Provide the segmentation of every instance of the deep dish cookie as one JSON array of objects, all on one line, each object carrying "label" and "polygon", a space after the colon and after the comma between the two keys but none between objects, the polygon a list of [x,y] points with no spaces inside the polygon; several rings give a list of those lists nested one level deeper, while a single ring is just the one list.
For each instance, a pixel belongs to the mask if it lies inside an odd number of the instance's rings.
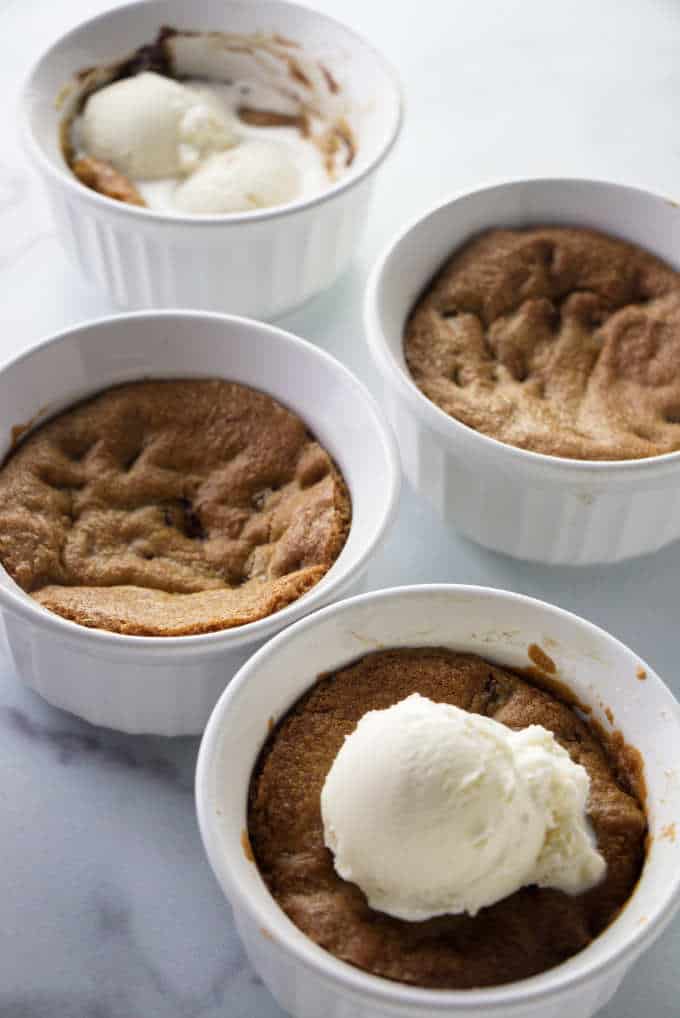
[{"label": "deep dish cookie", "polygon": [[81,624],[133,635],[172,636],[198,634],[245,624],[269,615],[300,597],[323,577],[341,551],[349,531],[351,508],[347,487],[332,460],[297,416],[266,394],[223,380],[140,381],[113,388],[65,411],[35,431],[8,458],[0,471],[0,560],[12,578],[46,608]]},{"label": "deep dish cookie", "polygon": [[640,247],[587,229],[552,227],[520,230],[493,230],[480,235],[454,254],[413,309],[404,334],[407,366],[422,392],[448,414],[477,430],[512,445],[551,455],[590,460],[614,460],[648,457],[680,449],[680,274]]},{"label": "deep dish cookie", "polygon": [[[587,947],[617,915],[633,891],[644,861],[646,818],[641,802],[645,790],[636,751],[614,740],[609,747],[573,707],[521,677],[475,656],[438,648],[380,650],[319,679],[293,706],[271,733],[256,764],[250,783],[248,821],[250,844],[261,874],[277,903],[306,935],[338,958],[381,977],[430,988],[465,989],[498,985],[546,971]],[[573,895],[549,887],[527,886],[471,916],[464,913],[408,922],[371,908],[359,886],[340,877],[325,843],[320,801],[324,781],[343,742],[367,711],[386,709],[414,693],[492,718],[515,730],[542,724],[591,778],[589,813],[598,848],[608,864],[605,878],[589,891]]]}]

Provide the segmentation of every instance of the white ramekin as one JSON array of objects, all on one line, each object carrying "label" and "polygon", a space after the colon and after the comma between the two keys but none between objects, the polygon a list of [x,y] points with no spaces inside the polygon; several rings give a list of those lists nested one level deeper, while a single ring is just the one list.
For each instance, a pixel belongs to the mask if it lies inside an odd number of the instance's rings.
[{"label": "white ramekin", "polygon": [[539,179],[504,183],[465,194],[435,208],[407,227],[387,249],[371,274],[366,293],[365,320],[370,347],[385,384],[385,408],[397,433],[405,472],[416,490],[430,500],[441,518],[481,545],[520,558],[555,564],[582,564],[616,561],[654,551],[680,537],[680,452],[641,460],[594,462],[547,456],[510,446],[480,433],[453,419],[421,393],[407,370],[403,350],[403,326],[414,303],[445,259],[470,237],[488,228],[554,224],[587,226],[638,243],[680,270],[680,210],[675,203],[643,191],[606,182],[566,179]]},{"label": "white ramekin", "polygon": [[[670,836],[680,812],[680,707],[662,681],[633,652],[605,632],[564,610],[517,594],[479,587],[427,585],[379,591],[343,601],[299,622],[269,642],[246,664],[221,698],[207,726],[199,754],[196,779],[197,808],[202,837],[212,867],[234,911],[235,922],[253,964],[281,1006],[298,1018],[429,1018],[433,1015],[473,1018],[588,1018],[612,996],[629,967],[663,930],[680,903],[680,841]],[[589,947],[557,967],[532,978],[491,989],[463,991],[422,990],[375,977],[335,958],[307,938],[278,907],[245,849],[248,786],[253,767],[273,721],[277,721],[320,675],[377,648],[396,646],[445,646],[482,655],[503,666],[529,666],[528,647],[536,642],[557,663],[557,673],[607,730],[614,724],[644,756],[651,841],[641,879],[622,913]],[[637,677],[641,667],[647,672],[644,682]]]},{"label": "white ramekin", "polygon": [[[36,63],[24,87],[22,107],[23,131],[30,156],[43,177],[59,232],[69,254],[89,279],[108,293],[116,304],[132,308],[193,307],[269,319],[300,304],[331,284],[346,266],[356,248],[366,217],[376,169],[391,149],[402,121],[400,88],[393,70],[366,42],[336,21],[311,9],[278,0],[202,0],[189,4],[182,0],[145,0],[116,8],[77,27],[57,41]],[[307,52],[322,59],[360,110],[357,157],[346,175],[320,195],[282,207],[249,213],[212,216],[171,216],[111,200],[83,186],[68,170],[58,144],[59,114],[54,104],[62,88],[79,68],[114,61],[154,38],[161,24],[186,29],[278,33],[301,43]]]},{"label": "white ramekin", "polygon": [[371,395],[343,365],[307,342],[274,327],[244,319],[197,312],[178,311],[122,315],[88,323],[48,339],[0,368],[0,463],[11,445],[15,426],[29,422],[33,426],[89,394],[120,382],[150,377],[222,377],[266,391],[301,416],[338,463],[350,490],[353,516],[347,543],[327,575],[303,597],[270,617],[236,628],[202,635],[171,638],[129,636],[83,627],[48,611],[23,592],[0,566],[0,600],[9,644],[19,676],[51,703],[99,724],[127,731],[172,735],[200,733],[218,697],[234,673],[264,641],[292,621],[343,594],[360,589],[370,560],[393,518],[398,500],[399,468],[393,437]]}]

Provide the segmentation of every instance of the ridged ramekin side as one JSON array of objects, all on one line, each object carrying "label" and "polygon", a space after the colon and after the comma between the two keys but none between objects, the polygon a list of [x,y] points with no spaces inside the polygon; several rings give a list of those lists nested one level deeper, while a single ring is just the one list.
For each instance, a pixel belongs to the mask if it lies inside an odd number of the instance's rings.
[{"label": "ridged ramekin side", "polygon": [[309,209],[259,222],[185,223],[146,221],[120,215],[116,209],[102,209],[73,191],[62,188],[51,176],[44,176],[57,228],[72,261],[94,285],[106,292],[117,305],[133,309],[191,307],[269,319],[299,305],[331,285],[350,261],[364,229],[373,182],[372,176]]},{"label": "ridged ramekin side", "polygon": [[426,426],[388,386],[384,405],[398,439],[404,471],[415,491],[430,502],[441,519],[478,544],[514,557],[543,563],[580,565],[615,562],[653,552],[680,537],[680,462],[676,477],[659,482],[641,460],[639,476],[632,472],[628,484],[608,485],[604,471],[600,479],[588,474],[578,481],[568,477],[569,467],[565,467],[565,477],[541,469],[541,464],[526,470],[517,469],[512,460],[504,461],[503,449],[499,458],[475,456],[465,444],[448,443]]}]

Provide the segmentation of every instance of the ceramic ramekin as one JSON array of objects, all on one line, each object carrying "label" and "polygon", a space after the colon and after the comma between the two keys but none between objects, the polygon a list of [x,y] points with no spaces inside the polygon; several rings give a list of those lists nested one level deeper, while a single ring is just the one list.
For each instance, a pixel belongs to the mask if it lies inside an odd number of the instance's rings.
[{"label": "ceramic ramekin", "polygon": [[[119,7],[86,22],[61,38],[37,61],[25,85],[22,106],[23,127],[29,153],[46,186],[59,233],[69,254],[89,279],[109,294],[118,305],[134,308],[186,306],[269,319],[297,306],[331,284],[347,265],[357,245],[366,217],[376,169],[391,149],[402,121],[400,88],[393,70],[365,41],[334,20],[305,7],[276,0],[241,2],[237,0],[145,0]],[[284,206],[243,214],[193,217],[171,216],[110,200],[83,186],[68,170],[58,144],[59,114],[54,105],[60,90],[78,69],[119,59],[156,35],[161,25],[198,30],[275,33],[293,39],[325,63],[359,109],[357,157],[346,175],[322,194]]]},{"label": "ceramic ramekin", "polygon": [[403,352],[403,327],[413,304],[446,258],[472,236],[489,228],[555,224],[591,227],[639,244],[680,270],[680,209],[675,203],[643,191],[606,182],[566,179],[540,179],[505,183],[463,194],[427,213],[405,229],[387,249],[372,272],[366,292],[365,321],[371,351],[384,379],[386,410],[397,433],[405,472],[418,492],[428,497],[443,520],[483,546],[520,558],[555,564],[583,564],[616,561],[654,551],[680,537],[680,452],[642,460],[590,462],[548,456],[516,448],[482,434],[453,419],[420,392],[407,370]]},{"label": "ceramic ramekin", "polygon": [[127,731],[171,735],[200,733],[218,697],[234,673],[257,647],[292,621],[339,596],[361,588],[371,556],[382,541],[397,507],[400,469],[392,435],[370,394],[344,366],[311,344],[273,327],[240,318],[197,312],[178,311],[122,315],[85,324],[47,340],[0,368],[0,462],[12,444],[14,429],[28,421],[31,427],[86,396],[114,384],[146,377],[222,377],[265,391],[299,414],[337,462],[350,489],[353,516],[347,543],[326,576],[304,596],[276,614],[246,625],[209,634],[174,638],[129,636],[83,627],[48,611],[23,592],[0,566],[0,599],[9,645],[20,677],[52,703],[99,724]]},{"label": "ceramic ramekin", "polygon": [[[433,1015],[473,1018],[588,1018],[612,996],[629,967],[663,930],[680,903],[680,842],[670,836],[680,812],[680,706],[659,678],[631,650],[597,627],[556,607],[513,593],[479,587],[428,585],[379,591],[340,602],[299,622],[272,640],[248,662],[222,696],[206,728],[199,755],[196,782],[198,816],[205,848],[218,880],[233,907],[235,921],[251,961],[281,1006],[298,1018],[429,1018]],[[589,947],[557,967],[532,978],[488,990],[440,991],[414,988],[371,975],[335,958],[307,938],[278,907],[244,848],[249,778],[270,728],[319,676],[379,647],[441,645],[486,656],[502,666],[529,666],[528,649],[531,644],[542,646],[557,665],[557,673],[607,730],[614,726],[643,754],[651,841],[641,879],[622,913]]]}]

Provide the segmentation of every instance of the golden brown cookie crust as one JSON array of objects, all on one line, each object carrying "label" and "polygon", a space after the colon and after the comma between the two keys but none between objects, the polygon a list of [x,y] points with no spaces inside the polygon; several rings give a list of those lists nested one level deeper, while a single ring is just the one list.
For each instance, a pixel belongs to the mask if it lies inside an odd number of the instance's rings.
[{"label": "golden brown cookie crust", "polygon": [[347,487],[332,460],[297,416],[265,394],[223,379],[131,382],[108,390],[54,418],[31,434],[7,460],[0,471],[0,560],[12,578],[46,608],[81,624],[131,635],[174,636],[205,633],[256,621],[292,603],[322,578],[342,550],[350,527],[351,507]]},{"label": "golden brown cookie crust", "polygon": [[[628,755],[610,758],[591,728],[566,704],[523,679],[478,657],[437,648],[378,651],[320,680],[295,705],[269,737],[252,776],[249,800],[249,837],[255,859],[273,896],[295,924],[317,943],[341,959],[377,975],[423,987],[461,989],[499,985],[546,971],[587,946],[612,920],[631,895],[642,868],[646,827],[645,813],[633,793],[638,775],[627,773]],[[494,719],[516,729],[539,723],[552,732],[574,761],[584,766],[591,777],[590,819],[607,866],[606,879],[590,891],[575,897],[554,889],[526,887],[474,916],[452,915],[412,923],[372,910],[358,886],[339,878],[324,842],[319,793],[341,744],[367,710],[388,708],[414,692]]]},{"label": "golden brown cookie crust", "polygon": [[407,365],[420,390],[448,414],[476,430],[512,445],[550,455],[589,460],[614,460],[649,457],[680,449],[680,274],[643,249],[588,229],[548,227],[519,230],[491,230],[472,240],[450,258],[411,313],[403,338]]}]

